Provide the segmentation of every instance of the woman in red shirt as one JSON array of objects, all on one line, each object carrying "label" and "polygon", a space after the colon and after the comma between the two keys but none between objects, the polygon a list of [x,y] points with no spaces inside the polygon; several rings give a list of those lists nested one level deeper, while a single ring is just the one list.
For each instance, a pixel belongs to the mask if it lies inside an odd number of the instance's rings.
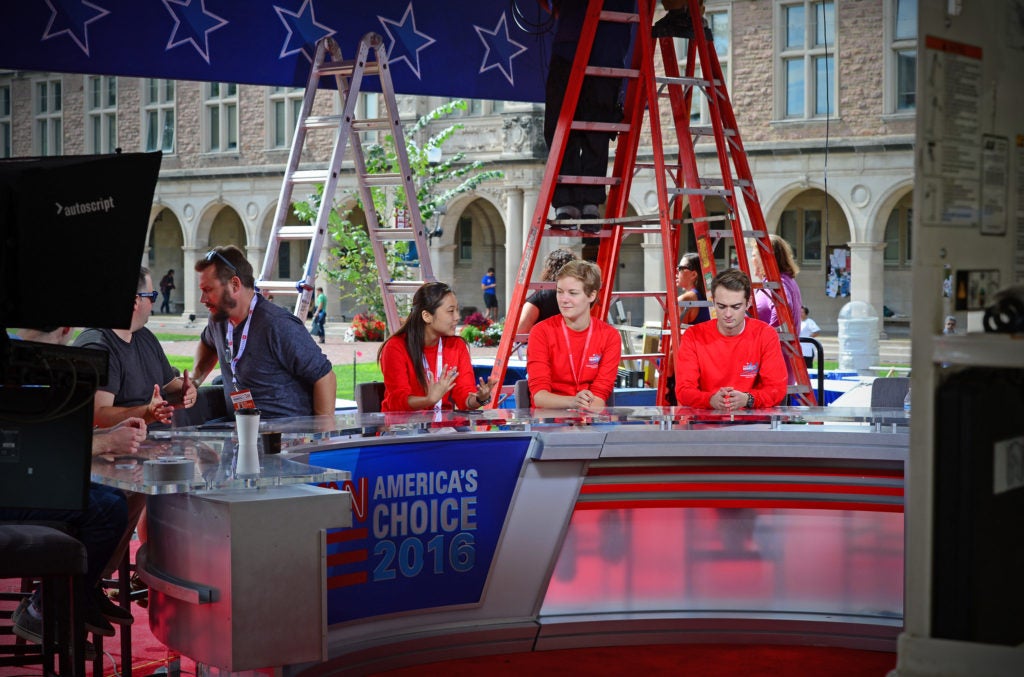
[{"label": "woman in red shirt", "polygon": [[438,282],[423,284],[414,294],[411,311],[401,328],[382,345],[378,355],[385,386],[385,396],[381,406],[382,411],[410,411],[430,409],[476,409],[489,401],[493,382],[480,379],[476,386],[467,344],[455,333],[459,317],[457,298],[448,285]]},{"label": "woman in red shirt", "polygon": [[527,370],[532,401],[536,408],[575,408],[596,411],[602,409],[614,388],[621,352],[621,340],[618,332],[601,320],[590,315],[591,307],[601,286],[601,274],[598,266],[586,261],[576,260],[565,264],[557,273],[556,292],[560,314],[535,324],[530,333]]}]

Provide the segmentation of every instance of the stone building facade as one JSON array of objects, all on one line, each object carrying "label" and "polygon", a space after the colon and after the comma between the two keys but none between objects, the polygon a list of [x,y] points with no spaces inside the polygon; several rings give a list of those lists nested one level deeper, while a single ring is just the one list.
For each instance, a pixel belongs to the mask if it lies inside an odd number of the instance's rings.
[{"label": "stone building facade", "polygon": [[[825,331],[835,331],[838,310],[852,298],[908,316],[911,310],[910,255],[915,109],[916,0],[733,0],[708,0],[706,9],[768,228],[787,236],[797,253],[804,301]],[[163,149],[165,153],[149,225],[145,263],[158,279],[171,267],[177,272],[176,313],[204,315],[191,265],[212,246],[233,243],[243,248],[258,270],[263,259],[273,221],[301,90],[215,83],[11,71],[0,73],[0,157]],[[453,200],[430,227],[444,233],[432,240],[429,253],[437,277],[453,285],[463,305],[482,306],[480,279],[488,267],[496,268],[501,305],[510,298],[526,232],[531,222],[547,155],[542,136],[543,105],[530,103],[474,101],[458,120],[465,128],[443,147],[443,153],[462,152],[504,172],[504,178]],[[660,237],[645,235],[642,241],[625,240],[616,282],[619,289],[664,289]],[[829,256],[835,249],[849,252],[849,296],[828,296]],[[657,211],[654,177],[638,174],[633,183],[630,208],[637,213]],[[295,245],[285,249],[274,263],[281,278],[300,277],[306,251]],[[629,300],[623,303],[634,324],[660,321],[661,308],[655,301]],[[401,116],[411,122],[447,99],[400,97]],[[701,175],[718,176],[718,160],[712,144],[696,147]],[[339,320],[360,310],[329,287],[329,316]],[[545,238],[545,248],[580,245],[579,238]],[[351,163],[347,163],[340,192],[354,193]],[[720,266],[729,264],[728,244],[722,242],[716,251]],[[376,96],[363,94],[359,105],[366,111],[379,105]],[[328,142],[312,146],[317,157],[327,158]],[[696,125],[707,108],[696,103],[691,117]]]}]

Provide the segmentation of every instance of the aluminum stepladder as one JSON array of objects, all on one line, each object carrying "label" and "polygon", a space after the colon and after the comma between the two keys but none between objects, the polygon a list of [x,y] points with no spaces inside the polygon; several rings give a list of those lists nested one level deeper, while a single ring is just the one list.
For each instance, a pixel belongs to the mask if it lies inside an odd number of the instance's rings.
[{"label": "aluminum stepladder", "polygon": [[[665,309],[659,352],[627,355],[627,360],[660,360],[671,359],[680,328],[679,306],[665,301],[677,297],[674,273],[681,225],[693,226],[707,287],[715,274],[714,246],[723,236],[733,237],[743,270],[750,272],[742,237],[756,238],[766,272],[765,288],[772,291],[786,327],[792,327],[772,250],[714,49],[704,32],[700,18],[694,21],[695,35],[689,42],[685,77],[680,76],[672,38],[653,39],[650,34],[655,4],[652,0],[639,0],[637,16],[602,11],[603,0],[591,0],[581,33],[570,78],[522,258],[507,316],[514,319],[505,326],[492,373],[502,383],[513,346],[528,337],[515,335],[515,324],[530,289],[541,286],[530,283],[540,239],[547,234],[548,214],[556,183],[597,183],[610,186],[602,227],[597,263],[602,272],[602,287],[593,314],[605,318],[615,300],[627,296],[657,298]],[[647,233],[661,235],[665,290],[614,291],[615,279],[623,237]],[[610,177],[566,177],[558,174],[570,129],[618,133],[613,170]],[[573,120],[583,78],[589,76],[628,78],[623,123],[582,122]],[[638,22],[631,69],[596,68],[587,65],[599,21]],[[633,175],[643,170],[653,171],[657,188],[658,214],[626,217]],[[721,179],[703,179],[698,176],[693,138],[713,134],[722,172]],[[796,393],[805,385],[807,393],[813,399],[797,336],[788,342],[783,331],[784,354],[797,376]],[[678,150],[675,164],[666,163],[659,101],[668,97]],[[709,128],[690,128],[690,104],[695,87],[708,97],[713,125]],[[710,231],[709,223],[724,218],[708,215],[704,199],[721,196],[729,206],[730,230]],[[636,160],[646,111],[652,161],[641,165]],[[756,225],[750,230],[742,230],[734,187],[743,187],[744,203]],[[665,405],[665,378],[656,379],[656,404]],[[665,75],[655,73],[655,41],[661,49]],[[690,17],[701,17],[699,0],[689,0]],[[690,206],[690,216],[683,222],[684,195]],[[704,76],[693,77],[698,57]],[[740,179],[732,179],[733,163]],[[497,391],[491,405],[499,401]]]},{"label": "aluminum stepladder", "polygon": [[[297,295],[294,313],[304,319],[311,300],[318,267],[346,149],[351,148],[359,197],[362,202],[383,296],[387,325],[393,333],[401,324],[396,294],[412,294],[426,281],[434,281],[426,236],[418,205],[383,38],[376,33],[368,33],[361,39],[354,60],[344,60],[336,42],[331,37],[319,40],[299,115],[265,256],[257,287],[276,293]],[[383,130],[390,132],[400,172],[368,174],[359,132]],[[282,241],[309,241],[309,250],[302,280],[272,280],[272,276]],[[420,256],[420,279],[392,280],[387,260],[387,246],[398,241],[413,242]],[[323,185],[322,198],[313,225],[286,225],[296,185]],[[372,191],[376,187],[398,187],[405,196],[404,221],[400,224],[381,224],[374,206]],[[384,115],[371,119],[357,119],[357,100],[367,76],[379,77]],[[308,131],[318,129],[337,130],[327,167],[303,157]],[[312,115],[315,100],[323,78],[334,78],[333,86],[322,91],[337,91],[343,112],[335,115]]]}]

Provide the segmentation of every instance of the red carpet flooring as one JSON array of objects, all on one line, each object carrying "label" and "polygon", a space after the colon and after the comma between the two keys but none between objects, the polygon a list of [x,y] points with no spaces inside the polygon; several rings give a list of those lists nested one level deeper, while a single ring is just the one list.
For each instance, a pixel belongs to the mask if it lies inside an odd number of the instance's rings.
[{"label": "red carpet flooring", "polygon": [[[462,659],[389,671],[381,674],[391,677],[414,677],[437,675],[449,677],[530,675],[534,677],[576,674],[595,676],[612,676],[631,674],[707,677],[786,677],[790,676],[867,677],[883,677],[895,666],[896,657],[894,653],[811,647],[787,647],[707,645],[660,645],[550,651]],[[135,623],[132,627],[133,647],[133,676],[146,677],[179,659],[182,674],[195,675],[195,664],[189,659],[181,659],[155,639],[149,631],[147,610],[133,604]],[[119,636],[104,639],[104,677],[119,676],[121,665]],[[0,677],[42,674],[36,666],[21,668],[0,668]],[[17,580],[2,580],[0,584],[5,590],[17,589]],[[94,675],[90,665],[87,673]]]},{"label": "red carpet flooring", "polygon": [[[549,651],[462,659],[412,667],[380,673],[392,677],[414,677],[440,675],[447,677],[520,675],[527,674],[531,677],[577,674],[604,676],[633,674],[705,677],[788,677],[792,676],[865,677],[883,677],[895,666],[896,657],[894,653],[811,647],[798,647],[747,645],[659,645]],[[150,633],[147,610],[133,603],[134,624],[132,628],[133,677],[147,677],[177,663],[183,675],[195,675],[195,663],[169,650]],[[104,660],[102,673],[93,674],[91,664],[87,672],[94,677],[121,676],[120,635],[103,641]],[[42,674],[37,665],[23,668],[0,668],[0,677],[33,676]],[[0,580],[0,590],[19,590],[20,580]],[[0,609],[0,614],[9,615],[14,603]],[[12,637],[0,637],[0,643],[10,642]]]}]

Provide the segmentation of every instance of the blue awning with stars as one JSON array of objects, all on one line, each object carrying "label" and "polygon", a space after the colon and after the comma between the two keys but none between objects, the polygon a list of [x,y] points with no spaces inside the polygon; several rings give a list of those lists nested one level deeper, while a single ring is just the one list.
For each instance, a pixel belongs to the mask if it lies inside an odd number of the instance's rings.
[{"label": "blue awning with stars", "polygon": [[363,34],[374,32],[383,36],[397,93],[542,102],[551,38],[550,18],[536,0],[2,0],[4,20],[0,24],[0,68],[305,87],[317,39],[333,35],[346,58],[352,57]]}]

